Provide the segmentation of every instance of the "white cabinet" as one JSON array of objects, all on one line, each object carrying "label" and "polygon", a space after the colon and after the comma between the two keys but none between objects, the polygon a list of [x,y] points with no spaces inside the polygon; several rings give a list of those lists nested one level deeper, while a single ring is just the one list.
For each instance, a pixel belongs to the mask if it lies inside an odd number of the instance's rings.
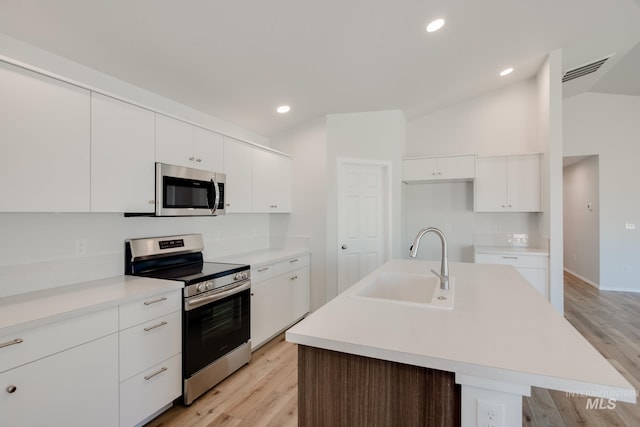
[{"label": "white cabinet", "polygon": [[275,264],[266,265],[251,270],[252,291],[251,310],[251,333],[252,351],[308,313],[310,309],[309,255],[289,259]]},{"label": "white cabinet", "polygon": [[23,340],[18,344],[0,348],[0,359],[2,363],[0,378],[0,426],[34,426],[38,425],[65,426],[101,426],[110,427],[118,424],[118,359],[117,308],[112,308],[87,315],[54,323],[0,339],[0,343],[16,340]]},{"label": "white cabinet", "polygon": [[181,166],[220,172],[223,167],[223,138],[221,134],[160,114],[156,114],[156,161],[159,162]]},{"label": "white cabinet", "polygon": [[474,188],[475,193],[474,208],[475,212],[539,212],[541,208],[541,187],[540,154],[488,157],[479,157],[476,161],[476,178]]},{"label": "white cabinet", "polygon": [[247,213],[251,212],[252,184],[252,170],[251,159],[252,147],[249,145],[229,137],[224,137],[224,166],[223,170],[226,175],[225,193],[226,213]]},{"label": "white cabinet", "polygon": [[155,171],[154,167],[155,155],[155,114],[151,111],[93,92],[91,98],[91,212],[153,212],[155,207]]},{"label": "white cabinet", "polygon": [[90,208],[90,100],[89,91],[0,61],[0,168],[2,175],[0,182],[0,212],[88,212]]},{"label": "white cabinet", "polygon": [[120,305],[119,361],[120,397],[120,426],[130,426],[141,422],[180,396],[182,392],[181,349],[182,321],[180,290]]},{"label": "white cabinet", "polygon": [[257,212],[276,213],[291,212],[291,160],[289,157],[269,151],[256,148],[252,148],[252,211]]},{"label": "white cabinet", "polygon": [[548,300],[549,294],[547,281],[548,261],[548,256],[543,254],[523,254],[506,251],[503,253],[498,252],[484,253],[475,251],[475,263],[488,264],[510,265],[516,268],[531,285],[542,295]]},{"label": "white cabinet", "polygon": [[465,155],[463,156],[433,157],[403,159],[403,181],[406,183],[421,183],[443,181],[460,181],[473,180],[475,177],[475,155]]}]

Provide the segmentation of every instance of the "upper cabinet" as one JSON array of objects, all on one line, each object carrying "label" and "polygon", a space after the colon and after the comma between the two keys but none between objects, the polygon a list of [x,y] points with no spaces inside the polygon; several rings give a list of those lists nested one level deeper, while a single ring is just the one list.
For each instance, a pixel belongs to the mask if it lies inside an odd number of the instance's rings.
[{"label": "upper cabinet", "polygon": [[407,183],[424,183],[442,181],[460,181],[473,180],[475,177],[475,155],[466,155],[462,156],[435,157],[413,158],[403,159],[403,181]]},{"label": "upper cabinet", "polygon": [[291,212],[291,158],[281,154],[253,147],[251,160],[252,166],[252,212],[282,213],[285,212]]},{"label": "upper cabinet", "polygon": [[223,167],[223,137],[219,134],[161,114],[156,114],[156,161],[181,166],[214,171],[221,171]]},{"label": "upper cabinet", "polygon": [[226,213],[246,213],[251,212],[252,182],[251,178],[252,174],[251,157],[252,147],[249,145],[229,137],[224,137],[224,171],[226,175],[225,193]]},{"label": "upper cabinet", "polygon": [[500,156],[494,157],[479,157],[476,162],[475,196],[474,201],[476,212],[541,212],[541,174],[540,170],[541,154],[532,154],[530,155]]},{"label": "upper cabinet", "polygon": [[91,212],[126,212],[153,213],[155,206],[155,170],[154,166],[155,152],[155,116],[154,112],[96,93],[91,94]]},{"label": "upper cabinet", "polygon": [[3,173],[0,182],[0,212],[88,212],[90,207],[90,92],[82,88],[17,67],[0,61],[0,169]]}]

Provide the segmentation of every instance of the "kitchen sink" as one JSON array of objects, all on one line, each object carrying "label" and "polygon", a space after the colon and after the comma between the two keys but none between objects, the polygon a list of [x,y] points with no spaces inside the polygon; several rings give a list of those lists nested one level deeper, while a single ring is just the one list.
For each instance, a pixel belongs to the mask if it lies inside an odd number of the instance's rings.
[{"label": "kitchen sink", "polygon": [[420,274],[397,272],[382,271],[363,280],[362,286],[355,290],[352,296],[356,298],[375,300],[422,307],[445,309],[452,309],[454,301],[454,281],[452,277],[449,278],[449,290],[441,290],[439,278],[430,273]]}]

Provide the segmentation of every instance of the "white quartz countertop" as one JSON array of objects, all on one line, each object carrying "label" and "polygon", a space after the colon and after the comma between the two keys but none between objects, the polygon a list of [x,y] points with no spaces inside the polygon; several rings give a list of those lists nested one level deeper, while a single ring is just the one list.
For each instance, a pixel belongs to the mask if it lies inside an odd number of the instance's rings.
[{"label": "white quartz countertop", "polygon": [[502,254],[506,253],[516,255],[533,255],[548,256],[549,254],[548,250],[546,249],[530,247],[506,246],[498,246],[478,245],[474,247],[475,253],[484,254]]},{"label": "white quartz countertop", "polygon": [[236,263],[249,264],[253,268],[258,268],[266,265],[288,260],[292,258],[303,256],[309,254],[309,250],[305,248],[286,248],[282,249],[268,249],[233,255],[209,260],[210,261]]},{"label": "white quartz countertop", "polygon": [[130,276],[117,276],[115,277],[23,294],[0,298],[0,336],[16,333],[23,330],[106,308],[183,288],[183,282]]},{"label": "white quartz countertop", "polygon": [[[635,389],[511,266],[463,263],[450,263],[450,273],[455,285],[455,299],[452,311],[408,305],[386,301],[361,299],[352,296],[367,282],[363,279],[287,331],[286,336],[288,341],[308,346],[452,372],[503,382],[613,398],[623,401],[636,402]],[[439,262],[412,260],[392,260],[375,272],[390,271],[421,274],[439,268]]]}]

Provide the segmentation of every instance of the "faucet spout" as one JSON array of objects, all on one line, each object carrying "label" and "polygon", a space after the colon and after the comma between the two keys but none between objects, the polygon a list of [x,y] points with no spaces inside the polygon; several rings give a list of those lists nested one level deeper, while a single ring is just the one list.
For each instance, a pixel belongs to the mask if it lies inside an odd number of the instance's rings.
[{"label": "faucet spout", "polygon": [[441,290],[449,290],[449,278],[447,242],[446,237],[442,231],[434,227],[431,227],[420,230],[410,248],[409,256],[413,258],[417,256],[419,244],[423,236],[430,232],[437,234],[441,241],[441,265],[440,274],[439,274],[432,270],[431,271],[439,277]]}]

